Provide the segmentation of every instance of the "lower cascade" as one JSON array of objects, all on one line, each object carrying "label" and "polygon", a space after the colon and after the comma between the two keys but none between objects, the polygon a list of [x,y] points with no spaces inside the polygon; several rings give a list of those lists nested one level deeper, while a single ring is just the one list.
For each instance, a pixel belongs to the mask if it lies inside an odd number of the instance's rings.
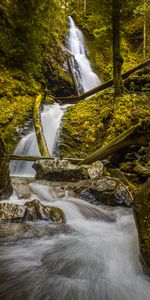
[{"label": "lower cascade", "polygon": [[[127,208],[105,208],[105,213],[112,214],[115,218],[115,222],[111,222],[104,220],[101,214],[101,208],[90,204],[80,199],[64,196],[59,198],[56,189],[56,184],[53,189],[50,183],[49,186],[40,182],[31,182],[27,184],[31,192],[30,199],[34,198],[39,199],[43,205],[54,206],[62,209],[66,217],[66,223],[63,228],[59,224],[56,231],[56,225],[45,221],[37,221],[34,225],[30,222],[26,224],[29,228],[25,234],[23,228],[15,229],[20,225],[16,223],[5,224],[3,235],[7,236],[5,243],[0,245],[0,298],[6,300],[28,300],[34,299],[41,300],[53,299],[62,300],[77,300],[81,299],[86,300],[122,300],[149,300],[150,287],[148,281],[142,274],[138,256],[138,246],[137,233],[133,216],[131,210]],[[10,203],[18,203],[23,204],[26,200],[13,195],[10,200]],[[22,238],[15,236],[17,230],[21,234]],[[9,241],[8,234],[10,230],[11,234],[11,240]],[[2,229],[0,226],[0,232],[2,236]],[[40,231],[40,237],[37,238]]]}]

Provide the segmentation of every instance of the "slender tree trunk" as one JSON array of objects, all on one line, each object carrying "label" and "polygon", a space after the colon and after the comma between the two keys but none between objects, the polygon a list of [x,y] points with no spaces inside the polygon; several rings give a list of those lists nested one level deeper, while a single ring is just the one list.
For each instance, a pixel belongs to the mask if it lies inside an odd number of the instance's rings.
[{"label": "slender tree trunk", "polygon": [[145,60],[146,56],[146,1],[144,1],[144,11],[143,26],[143,57]]},{"label": "slender tree trunk", "polygon": [[5,147],[4,143],[1,137],[0,138],[0,200],[7,199],[13,192],[13,188],[11,182],[10,174],[9,169],[9,159],[6,154]]},{"label": "slender tree trunk", "polygon": [[86,6],[87,2],[88,1],[84,0],[84,12],[86,12]]},{"label": "slender tree trunk", "polygon": [[113,32],[113,74],[114,86],[115,96],[121,95],[123,89],[122,88],[121,65],[122,67],[123,60],[120,53],[120,23],[121,5],[121,0],[113,0],[112,3],[112,14]]}]

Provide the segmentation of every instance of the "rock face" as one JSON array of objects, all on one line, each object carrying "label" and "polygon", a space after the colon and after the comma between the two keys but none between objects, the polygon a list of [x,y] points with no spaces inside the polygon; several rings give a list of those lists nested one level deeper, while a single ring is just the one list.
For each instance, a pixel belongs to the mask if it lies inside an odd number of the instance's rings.
[{"label": "rock face", "polygon": [[104,177],[93,183],[93,185],[89,188],[81,192],[80,197],[81,198],[93,204],[102,204],[113,206],[122,205],[127,207],[131,206],[131,200],[127,191],[121,183],[112,178]]},{"label": "rock face", "polygon": [[135,218],[137,226],[138,233],[139,239],[140,253],[141,259],[143,266],[144,271],[150,276],[150,181],[149,181],[144,184],[143,185],[141,189],[136,192],[134,199],[133,205]]},{"label": "rock face", "polygon": [[13,190],[11,183],[11,180],[9,174],[9,161],[7,157],[6,156],[5,151],[5,147],[3,142],[1,138],[0,139],[0,200],[5,199],[6,199],[12,194]]},{"label": "rock face", "polygon": [[40,201],[36,200],[31,200],[33,201],[26,202],[25,205],[20,205],[7,202],[5,203],[0,203],[0,221],[7,221],[16,222],[31,221],[44,220],[48,220],[54,223],[65,223],[65,216],[62,210],[56,207],[45,206],[40,203]]}]

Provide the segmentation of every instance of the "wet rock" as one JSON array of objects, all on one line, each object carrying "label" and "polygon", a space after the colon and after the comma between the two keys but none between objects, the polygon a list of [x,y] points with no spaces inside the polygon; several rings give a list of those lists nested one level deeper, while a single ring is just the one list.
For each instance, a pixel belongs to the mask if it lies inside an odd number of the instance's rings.
[{"label": "wet rock", "polygon": [[24,205],[20,205],[7,202],[5,203],[0,203],[0,220],[3,221],[20,222],[27,221],[46,220],[50,221],[54,223],[65,223],[65,216],[63,212],[60,208],[47,206],[42,205],[39,200],[33,200],[29,202],[24,203],[26,204]]},{"label": "wet rock", "polygon": [[63,212],[60,208],[55,207],[45,206],[40,203],[40,201],[36,200],[31,200],[33,201],[26,202],[25,205],[31,209],[33,209],[35,211],[37,218],[37,219],[44,220],[49,220],[56,223],[65,223],[65,216]]},{"label": "wet rock", "polygon": [[89,166],[88,167],[88,172],[89,176],[91,179],[95,179],[95,180],[102,176],[103,174],[104,169],[103,164],[101,161],[98,161],[94,163]]},{"label": "wet rock", "polygon": [[33,167],[36,171],[36,179],[44,179],[54,181],[77,181],[83,179],[89,178],[88,172],[87,169],[84,168],[80,166],[76,166],[70,163],[69,161],[65,160],[54,159],[52,160],[40,160],[34,163],[33,166]]},{"label": "wet rock", "polygon": [[0,203],[0,220],[5,221],[14,221],[19,222],[23,220],[24,220],[24,219],[26,212],[26,207],[24,205],[20,205],[7,202],[5,203]]},{"label": "wet rock", "polygon": [[145,272],[150,276],[150,180],[143,184],[142,186],[136,193],[134,198],[133,205],[134,213],[138,232],[139,240],[140,251],[140,255],[143,266]]},{"label": "wet rock", "polygon": [[111,206],[115,206],[120,205],[130,207],[131,205],[131,199],[130,199],[126,189],[125,188],[121,183],[114,179],[106,177],[104,177],[95,182],[93,182],[92,186],[89,188],[83,191],[80,195],[81,198],[93,204],[103,204]]},{"label": "wet rock", "polygon": [[9,169],[9,160],[6,155],[5,148],[4,144],[2,139],[0,137],[0,200],[10,198],[8,197],[12,194],[13,190],[11,182],[10,174]]}]

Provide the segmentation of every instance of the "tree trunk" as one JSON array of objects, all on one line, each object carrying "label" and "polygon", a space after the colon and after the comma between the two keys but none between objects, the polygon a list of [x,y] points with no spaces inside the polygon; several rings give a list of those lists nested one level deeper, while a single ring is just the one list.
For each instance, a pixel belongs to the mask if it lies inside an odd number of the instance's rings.
[{"label": "tree trunk", "polygon": [[120,16],[121,4],[121,0],[113,0],[112,3],[112,15],[113,33],[113,77],[115,96],[120,96],[123,90],[122,85],[121,68],[123,61],[123,60],[120,53]]},{"label": "tree trunk", "polygon": [[34,107],[34,116],[33,114],[35,130],[38,144],[40,153],[42,157],[43,156],[50,157],[50,155],[46,142],[43,131],[43,129],[41,121],[40,107],[42,99],[42,95],[40,94],[36,97]]},{"label": "tree trunk", "polygon": [[114,153],[120,150],[125,147],[132,145],[140,145],[147,146],[150,140],[150,120],[146,119],[140,122],[136,125],[133,126],[108,143],[107,145],[103,146],[99,149],[90,155],[85,159],[77,164],[79,165],[86,164],[90,164],[96,161],[104,159],[110,156]]},{"label": "tree trunk", "polygon": [[5,151],[5,147],[2,139],[0,137],[0,200],[7,199],[13,192],[12,183],[11,185],[11,180],[9,172],[9,160],[7,156],[6,155]]}]

